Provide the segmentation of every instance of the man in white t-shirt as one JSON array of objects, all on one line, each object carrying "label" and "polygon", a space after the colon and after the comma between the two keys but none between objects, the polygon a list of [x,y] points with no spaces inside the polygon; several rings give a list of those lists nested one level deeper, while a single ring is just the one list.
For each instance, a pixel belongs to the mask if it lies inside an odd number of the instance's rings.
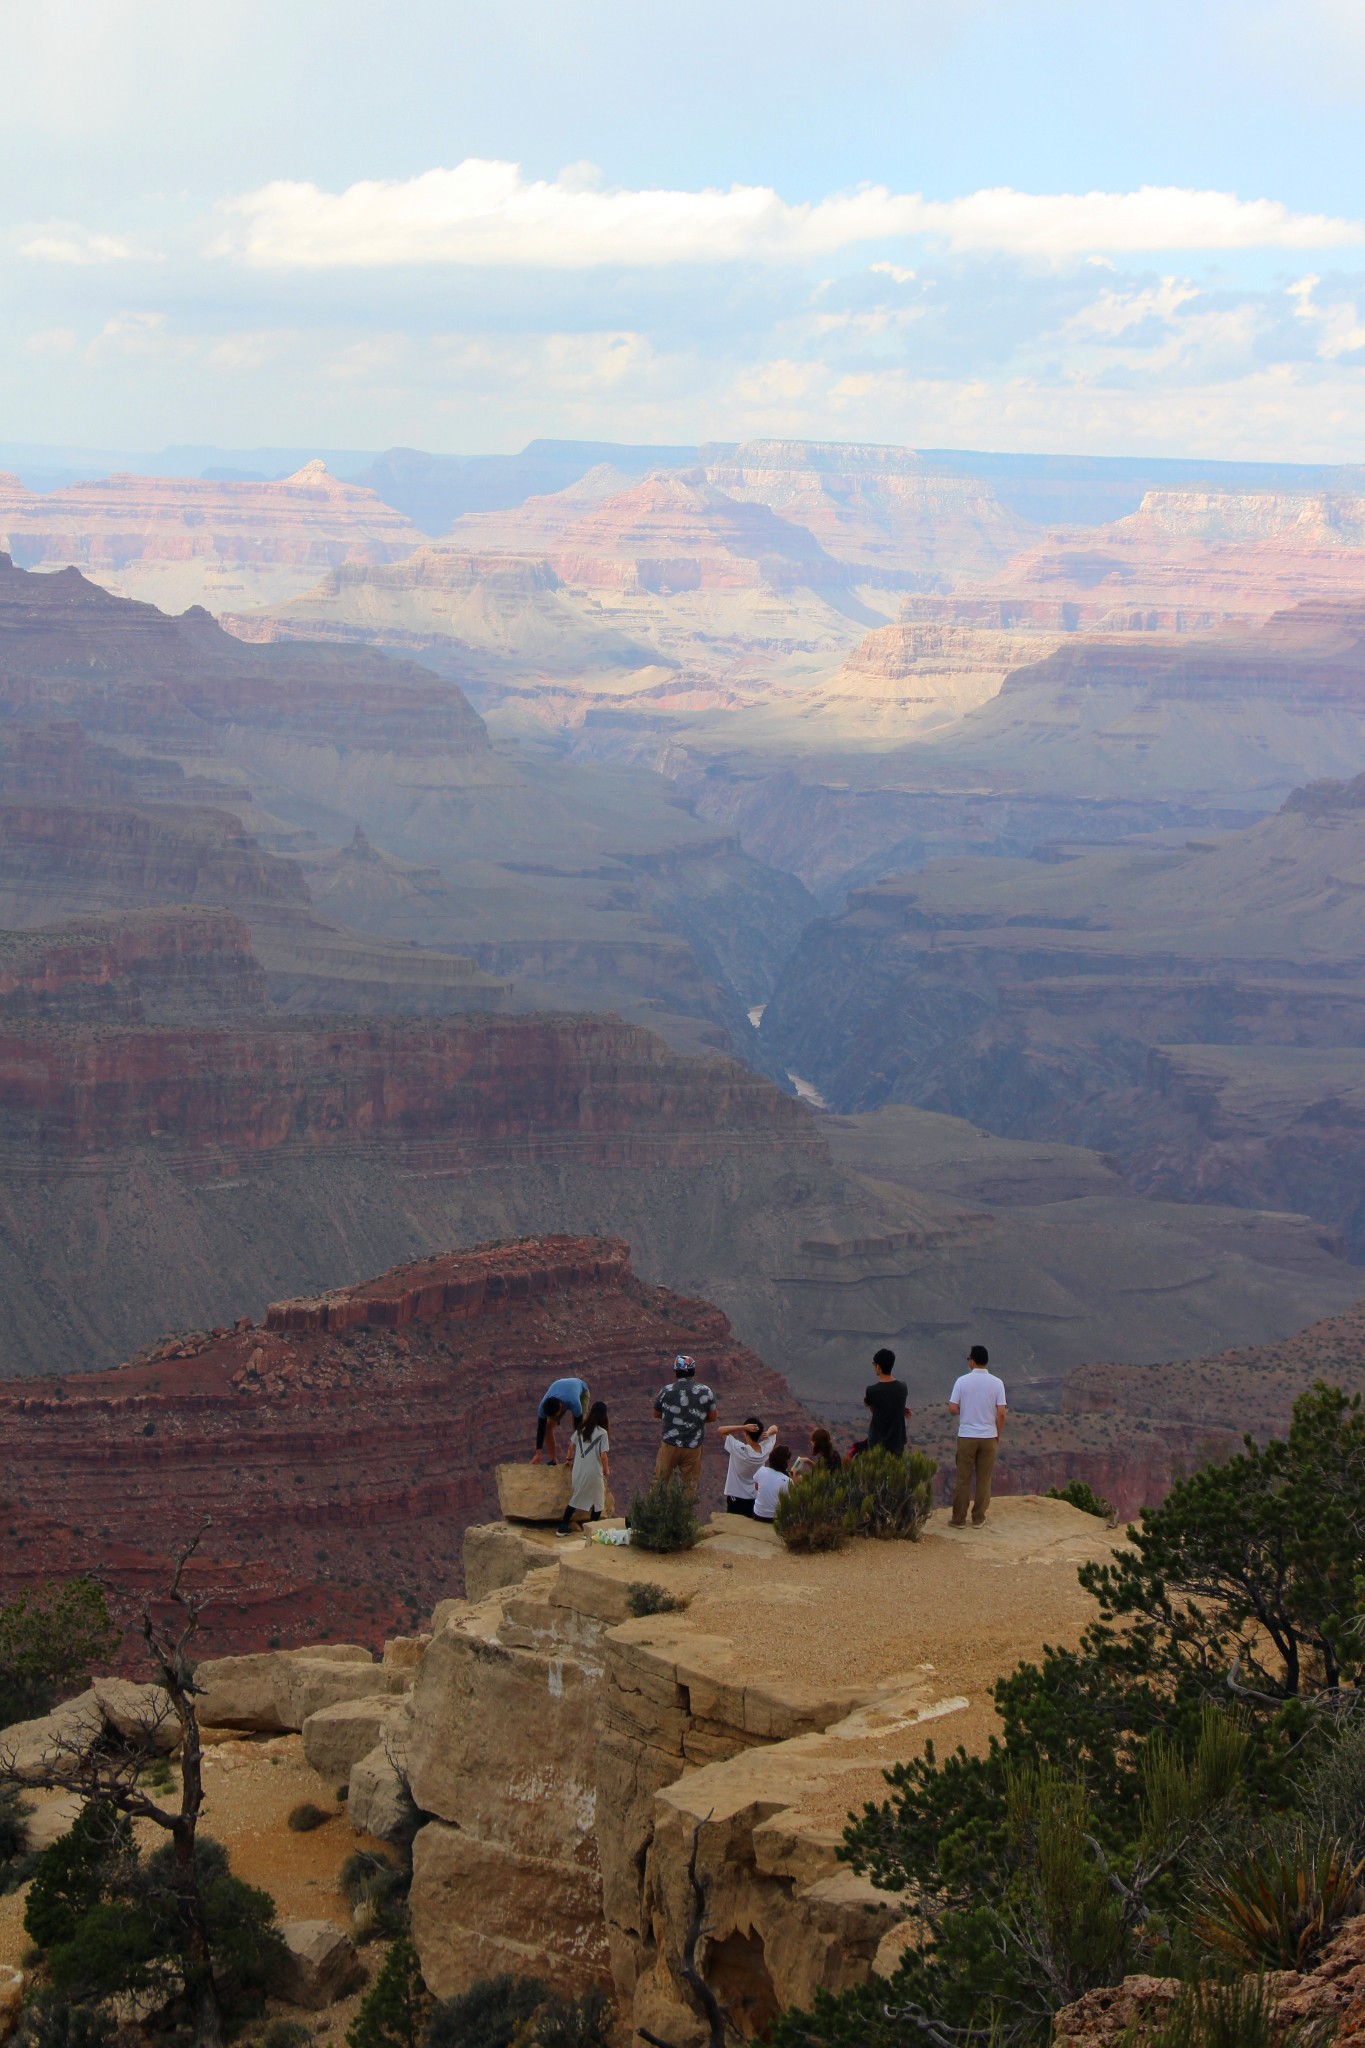
[{"label": "man in white t-shirt", "polygon": [[983,1525],[990,1502],[992,1475],[1007,1408],[1005,1388],[999,1378],[988,1370],[989,1355],[985,1345],[973,1345],[968,1355],[969,1371],[957,1379],[950,1398],[950,1412],[958,1418],[956,1478],[951,1521],[952,1527],[965,1527],[973,1484],[976,1489],[971,1521],[975,1527]]}]

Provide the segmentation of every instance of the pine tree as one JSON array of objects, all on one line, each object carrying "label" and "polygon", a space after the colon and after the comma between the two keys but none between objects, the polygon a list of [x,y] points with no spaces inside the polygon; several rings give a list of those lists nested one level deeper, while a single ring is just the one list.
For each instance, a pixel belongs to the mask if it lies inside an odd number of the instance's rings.
[{"label": "pine tree", "polygon": [[364,2000],[347,2035],[348,2048],[421,2048],[434,2001],[425,1987],[416,1951],[410,1940],[402,1936],[393,1943],[373,1987]]}]

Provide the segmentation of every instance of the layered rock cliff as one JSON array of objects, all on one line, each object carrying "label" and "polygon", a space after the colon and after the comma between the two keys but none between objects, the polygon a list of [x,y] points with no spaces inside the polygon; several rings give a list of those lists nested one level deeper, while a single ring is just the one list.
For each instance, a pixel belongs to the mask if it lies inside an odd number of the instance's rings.
[{"label": "layered rock cliff", "polygon": [[[187,1530],[211,1518],[195,1574],[215,1598],[201,1638],[206,1652],[261,1648],[325,1632],[373,1639],[409,1624],[453,1588],[464,1527],[495,1512],[494,1465],[531,1456],[537,1403],[552,1378],[579,1372],[611,1407],[613,1478],[623,1499],[647,1478],[658,1437],[651,1399],[684,1342],[729,1409],[741,1415],[755,1406],[794,1431],[806,1421],[781,1380],[736,1342],[718,1309],[639,1282],[623,1242],[551,1237],[422,1259],[360,1286],[268,1307],[260,1319],[169,1338],[121,1368],[76,1379],[0,1383],[0,1518],[11,1533],[0,1560],[3,1598],[40,1578],[94,1570],[132,1591],[162,1583],[166,1556]],[[714,1492],[721,1461],[713,1455],[708,1491]]]}]

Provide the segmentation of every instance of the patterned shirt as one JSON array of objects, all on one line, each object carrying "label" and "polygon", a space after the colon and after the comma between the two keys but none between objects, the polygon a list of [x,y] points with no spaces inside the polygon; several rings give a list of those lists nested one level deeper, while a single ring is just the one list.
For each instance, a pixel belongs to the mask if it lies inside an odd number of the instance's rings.
[{"label": "patterned shirt", "polygon": [[685,1378],[681,1378],[662,1388],[656,1397],[655,1406],[661,1410],[663,1419],[662,1443],[686,1449],[698,1448],[703,1443],[706,1419],[715,1408],[715,1396],[708,1385]]}]

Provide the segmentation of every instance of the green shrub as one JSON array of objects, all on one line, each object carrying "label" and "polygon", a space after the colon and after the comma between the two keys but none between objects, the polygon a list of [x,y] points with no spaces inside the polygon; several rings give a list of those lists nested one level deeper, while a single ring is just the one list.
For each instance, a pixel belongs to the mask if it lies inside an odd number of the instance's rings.
[{"label": "green shrub", "polygon": [[1343,1844],[1331,1836],[1311,1837],[1298,1829],[1282,1839],[1266,1837],[1249,1850],[1225,1863],[1216,1878],[1206,1884],[1196,1924],[1197,1935],[1243,1968],[1305,1970],[1345,1919],[1359,1911],[1365,1866],[1353,1860]]},{"label": "green shrub", "polygon": [[1116,1520],[1117,1512],[1113,1505],[1096,1494],[1085,1482],[1073,1479],[1064,1486],[1049,1488],[1045,1497],[1065,1502],[1083,1512],[1109,1522]]},{"label": "green shrub", "polygon": [[288,1815],[287,1824],[291,1831],[302,1833],[311,1832],[324,1825],[334,1817],[332,1813],[309,1801],[305,1801],[292,1808]]},{"label": "green shrub", "polygon": [[308,2048],[314,2039],[313,2031],[300,2022],[278,2017],[267,2025],[260,2038],[259,2048]]},{"label": "green shrub", "polygon": [[628,1518],[632,1545],[660,1554],[692,1548],[699,1539],[701,1531],[693,1501],[679,1473],[675,1472],[664,1479],[655,1479],[646,1494],[633,1497]]},{"label": "green shrub", "polygon": [[834,1472],[824,1467],[817,1467],[793,1480],[779,1499],[774,1519],[775,1531],[790,1550],[805,1552],[825,1551],[840,1548],[856,1524],[849,1477],[848,1471]]},{"label": "green shrub", "polygon": [[628,1585],[626,1591],[626,1602],[629,1614],[636,1618],[681,1611],[686,1603],[669,1593],[662,1587],[651,1582],[634,1581]]},{"label": "green shrub", "polygon": [[[542,1980],[501,1975],[476,1981],[464,1994],[435,2006],[427,2032],[425,2048],[509,2048],[522,2029],[553,2000],[549,1988]],[[371,2048],[371,2044],[351,2042],[350,2048]]]},{"label": "green shrub", "polygon": [[25,1907],[24,1927],[41,1951],[74,1940],[81,1922],[106,1894],[115,1865],[133,1858],[133,1837],[130,1823],[107,1806],[92,1800],[81,1810],[69,1832],[42,1852]]},{"label": "green shrub", "polygon": [[37,1993],[27,2006],[15,2039],[16,2048],[110,2048],[117,2035],[116,2023],[100,2008],[73,2004],[49,1989]]},{"label": "green shrub", "polygon": [[111,1620],[103,1590],[90,1578],[76,1578],[66,1582],[50,1582],[22,1593],[0,1609],[0,1727],[47,1712],[54,1703],[83,1690],[92,1671],[109,1661],[118,1645],[119,1632]]},{"label": "green shrub", "polygon": [[421,2048],[433,2010],[433,2001],[422,1978],[418,1957],[410,1940],[402,1936],[394,1942],[347,2035],[348,2048]]},{"label": "green shrub", "polygon": [[882,1539],[918,1540],[932,1510],[932,1482],[938,1466],[917,1450],[899,1454],[878,1447],[861,1452],[844,1470],[855,1533]]},{"label": "green shrub", "polygon": [[[43,1953],[53,1992],[75,2007],[124,1995],[170,1994],[179,1985],[188,1939],[172,1844],[167,1843],[140,1860],[127,1819],[91,1802],[66,1836],[43,1854],[26,1904],[25,1927]],[[239,2016],[259,2008],[285,1957],[271,1897],[232,1876],[223,1847],[202,1835],[195,1844],[195,1863],[215,1981],[225,2013]]]}]

